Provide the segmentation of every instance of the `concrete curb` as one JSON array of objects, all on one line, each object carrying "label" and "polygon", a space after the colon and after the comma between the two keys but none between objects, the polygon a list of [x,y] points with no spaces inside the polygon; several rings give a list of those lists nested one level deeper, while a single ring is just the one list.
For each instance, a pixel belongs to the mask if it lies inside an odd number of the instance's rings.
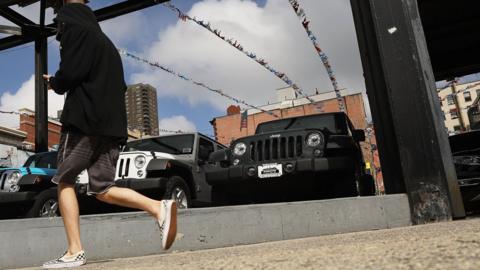
[{"label": "concrete curb", "polygon": [[[391,228],[410,225],[411,221],[408,200],[404,194],[385,196],[348,198],[331,200],[210,208],[194,209],[179,212],[179,224],[177,240],[171,250],[178,251],[196,250],[291,239],[331,234]],[[141,256],[162,253],[158,235],[158,229],[151,218],[143,212],[86,216],[81,217],[82,240],[89,260],[102,260],[123,257]],[[9,220],[0,221],[0,269],[40,265],[45,261],[56,257],[65,250],[65,240],[63,224],[59,218],[49,219],[42,218],[38,219]]]}]

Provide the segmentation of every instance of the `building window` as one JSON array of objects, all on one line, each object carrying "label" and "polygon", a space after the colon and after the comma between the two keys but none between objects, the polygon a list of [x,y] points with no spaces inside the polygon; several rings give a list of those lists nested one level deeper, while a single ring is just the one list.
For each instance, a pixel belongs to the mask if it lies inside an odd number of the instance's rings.
[{"label": "building window", "polygon": [[457,125],[455,126],[454,127],[454,131],[460,131],[461,130],[461,126]]},{"label": "building window", "polygon": [[454,105],[455,103],[454,96],[452,95],[448,95],[447,97],[447,101],[448,105]]},{"label": "building window", "polygon": [[465,102],[469,102],[472,101],[471,93],[468,91],[466,91],[463,93]]},{"label": "building window", "polygon": [[455,119],[459,118],[458,113],[459,112],[455,109],[451,109],[453,110],[450,110],[450,113],[451,119]]},{"label": "building window", "polygon": [[446,121],[446,116],[444,111],[442,111],[442,116],[444,121]]},{"label": "building window", "polygon": [[441,97],[439,95],[439,101],[441,108],[443,106],[443,102]]}]

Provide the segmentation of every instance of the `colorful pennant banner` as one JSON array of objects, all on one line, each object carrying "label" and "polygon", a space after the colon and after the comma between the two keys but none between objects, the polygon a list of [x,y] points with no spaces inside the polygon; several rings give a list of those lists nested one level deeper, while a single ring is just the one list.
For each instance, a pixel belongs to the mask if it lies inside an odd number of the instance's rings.
[{"label": "colorful pennant banner", "polygon": [[345,107],[343,98],[342,98],[338,84],[332,68],[330,64],[327,56],[322,50],[317,41],[317,39],[309,27],[310,22],[307,18],[304,9],[300,7],[300,5],[297,0],[288,0],[290,4],[295,12],[298,18],[301,20],[302,24],[315,48],[322,62],[325,67],[334,89],[339,106],[340,111],[345,111]]},{"label": "colorful pennant banner", "polygon": [[[27,115],[27,116],[30,114],[24,113],[23,113],[15,111],[4,111],[0,110],[0,114],[5,114],[20,115],[18,116],[23,115]],[[59,121],[59,119],[48,116],[46,117],[50,120]]]},{"label": "colorful pennant banner", "polygon": [[271,112],[250,104],[245,101],[231,96],[218,89],[214,89],[205,84],[201,82],[196,81],[161,65],[159,63],[146,60],[128,52],[122,49],[118,49],[120,54],[126,56],[135,60],[141,62],[160,69],[182,79],[190,82],[194,84],[210,91],[217,94],[227,98],[239,104],[242,104],[251,108],[261,111],[278,118],[279,116]]},{"label": "colorful pennant banner", "polygon": [[204,28],[219,38],[235,48],[242,53],[259,64],[279,78],[296,91],[300,95],[304,97],[308,100],[313,103],[315,101],[303,92],[304,91],[296,84],[283,72],[281,72],[269,65],[267,61],[261,58],[254,53],[246,50],[243,47],[237,40],[232,38],[228,38],[223,35],[220,30],[212,28],[209,22],[195,18],[193,18],[188,15],[184,13],[178,8],[170,2],[167,2],[163,4],[173,11],[177,13],[179,18],[183,21],[189,20],[194,22],[198,25]]}]

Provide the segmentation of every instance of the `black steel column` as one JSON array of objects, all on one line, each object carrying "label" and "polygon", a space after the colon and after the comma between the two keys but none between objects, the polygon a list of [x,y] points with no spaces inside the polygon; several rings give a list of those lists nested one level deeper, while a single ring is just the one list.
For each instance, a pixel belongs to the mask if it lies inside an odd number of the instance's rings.
[{"label": "black steel column", "polygon": [[415,224],[460,218],[465,216],[447,137],[444,128],[436,90],[435,82],[417,6],[416,0],[351,0],[352,7],[367,89],[378,140],[378,148],[381,156],[386,192],[391,194],[406,191],[409,198],[412,215],[412,219]]},{"label": "black steel column", "polygon": [[[43,152],[48,150],[48,98],[46,85],[42,76],[48,72],[47,61],[47,36],[42,34],[35,39],[35,148],[36,152]],[[45,18],[46,0],[41,0],[40,11],[40,25],[42,29],[45,24]]]}]

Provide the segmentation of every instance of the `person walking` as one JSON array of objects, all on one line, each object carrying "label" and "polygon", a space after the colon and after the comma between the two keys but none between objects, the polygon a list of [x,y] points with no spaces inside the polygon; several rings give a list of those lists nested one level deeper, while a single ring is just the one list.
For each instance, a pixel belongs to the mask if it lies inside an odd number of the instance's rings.
[{"label": "person walking", "polygon": [[79,208],[74,186],[78,175],[86,168],[89,178],[87,193],[95,196],[98,200],[111,204],[143,210],[153,216],[159,227],[161,244],[164,249],[169,249],[175,240],[177,225],[177,206],[174,200],[154,200],[144,196],[131,189],[116,187],[114,183],[115,169],[121,146],[127,139],[127,122],[125,100],[126,85],[120,56],[114,45],[102,31],[93,12],[86,4],[85,0],[64,0],[58,3],[60,7],[55,20],[57,24],[57,39],[60,43],[60,66],[54,76],[44,74],[48,88],[61,95],[67,94],[61,117],[62,129],[58,157],[58,170],[52,181],[58,184],[58,197],[60,213],[63,219],[68,247],[65,253],[57,259],[44,263],[43,268],[77,267],[86,263],[86,256],[82,246],[80,237]]}]

